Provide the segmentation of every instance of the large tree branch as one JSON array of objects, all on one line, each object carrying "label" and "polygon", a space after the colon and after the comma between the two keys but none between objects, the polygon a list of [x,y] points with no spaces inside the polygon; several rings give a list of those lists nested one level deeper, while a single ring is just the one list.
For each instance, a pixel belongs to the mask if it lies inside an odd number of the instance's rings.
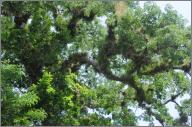
[{"label": "large tree branch", "polygon": [[75,70],[74,71],[80,67],[81,65],[85,64],[93,67],[96,72],[104,74],[106,77],[107,78],[108,78],[112,80],[120,81],[124,83],[130,82],[129,81],[131,78],[131,76],[127,74],[128,75],[124,75],[120,77],[113,74],[112,73],[107,67],[107,65],[106,67],[104,62],[103,64],[101,63],[99,64],[98,62],[92,59],[88,58],[88,55],[85,53],[76,53],[78,54],[74,54],[67,59],[69,60],[64,61],[62,65],[62,70],[64,69],[71,68],[71,70]]},{"label": "large tree branch", "polygon": [[[146,48],[143,53],[140,54],[136,53],[133,48],[129,48],[128,52],[123,52],[126,54],[123,54],[122,50],[119,48],[116,42],[114,30],[116,23],[113,27],[113,25],[108,25],[108,35],[104,44],[102,48],[100,49],[99,54],[99,59],[97,60],[90,59],[86,53],[80,53],[74,54],[67,59],[62,65],[62,69],[72,68],[71,69],[72,71],[76,71],[78,70],[80,66],[84,64],[88,66],[92,66],[95,71],[102,74],[107,78],[111,80],[119,81],[125,84],[127,84],[131,87],[135,89],[136,93],[136,97],[135,99],[139,104],[139,106],[145,108],[148,114],[154,116],[163,126],[165,125],[165,121],[163,119],[158,113],[154,112],[153,112],[151,108],[146,106],[144,102],[148,103],[146,97],[145,90],[144,92],[143,88],[138,86],[134,79],[133,72],[120,76],[118,76],[112,73],[109,67],[109,58],[121,52],[124,57],[129,58],[133,60],[135,64],[135,67],[133,71],[139,71],[143,63],[145,65],[149,62],[149,58],[144,55],[149,53],[148,52]],[[173,68],[173,67],[162,65],[151,70],[143,73],[141,74],[148,75],[152,75],[161,72],[168,71]],[[182,69],[184,69],[183,66]]]},{"label": "large tree branch", "polygon": [[[139,105],[142,105],[144,101],[146,101],[145,93],[144,90],[135,83],[134,76],[132,75],[135,70],[133,68],[131,72],[121,76],[118,76],[112,73],[109,67],[109,58],[119,53],[121,53],[117,46],[116,41],[114,29],[116,27],[117,23],[117,21],[115,21],[114,24],[108,24],[108,35],[106,38],[105,44],[103,45],[102,49],[100,49],[99,53],[99,57],[98,61],[91,59],[89,59],[86,53],[80,53],[74,54],[71,56],[70,56],[68,60],[64,61],[64,62],[62,65],[62,70],[64,69],[71,68],[72,71],[77,71],[81,65],[85,64],[89,66],[92,66],[96,72],[103,74],[105,77],[111,80],[119,81],[125,84],[127,84],[131,87],[135,89],[137,98],[136,99],[139,103]],[[140,56],[137,56],[138,60],[140,59]]]},{"label": "large tree branch", "polygon": [[138,101],[139,105],[142,105],[144,101],[146,101],[145,93],[143,89],[136,84],[133,77],[130,73],[121,76],[117,76],[112,73],[108,67],[107,67],[105,62],[103,63],[99,63],[96,61],[92,59],[88,58],[87,54],[85,53],[76,53],[78,54],[73,54],[73,55],[69,57],[69,59],[63,62],[61,70],[65,70],[69,68],[73,71],[77,71],[81,65],[86,64],[84,65],[92,66],[96,72],[103,74],[105,77],[111,80],[119,81],[125,84],[127,84],[131,87],[135,89],[136,93],[136,101]]},{"label": "large tree branch", "polygon": [[151,70],[145,72],[141,72],[140,74],[145,75],[152,75],[164,72],[167,72],[171,70],[180,70],[184,71],[184,72],[189,74],[190,76],[190,73],[191,63],[188,64],[180,66],[167,65],[163,64],[159,66],[157,66]]}]

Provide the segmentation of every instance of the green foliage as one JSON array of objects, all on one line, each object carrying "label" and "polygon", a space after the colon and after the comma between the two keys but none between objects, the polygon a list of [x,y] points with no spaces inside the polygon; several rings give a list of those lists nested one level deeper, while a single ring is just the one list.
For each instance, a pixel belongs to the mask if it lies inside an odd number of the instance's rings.
[{"label": "green foliage", "polygon": [[29,106],[30,107],[38,102],[38,98],[39,100],[38,96],[31,92],[29,92],[27,93],[22,95],[18,101],[17,100],[16,104],[17,102],[19,107],[27,106],[28,107]]},{"label": "green foliage", "polygon": [[45,71],[42,77],[39,81],[38,87],[41,89],[41,87],[44,91],[45,89],[47,93],[50,94],[54,94],[55,93],[55,89],[53,88],[51,84],[53,79],[52,75],[49,73]]},{"label": "green foliage", "polygon": [[[189,94],[190,90],[190,82],[189,78],[191,45],[191,28],[185,24],[185,20],[169,5],[165,6],[165,11],[161,11],[159,7],[153,2],[146,2],[143,8],[139,7],[138,2],[126,1],[122,2],[127,5],[125,10],[117,10],[118,1],[111,2],[90,0],[70,0],[72,1],[47,2],[43,1],[37,2],[31,2],[27,1],[19,2],[4,1],[2,8],[2,17],[1,21],[2,25],[2,52],[1,56],[2,60],[1,68],[2,108],[2,125],[7,126],[15,125],[18,126],[72,126],[124,126],[137,125],[140,118],[152,125],[154,120],[158,120],[163,126],[168,125],[175,125],[182,126],[189,125],[187,118],[190,114],[190,99],[185,99],[180,102],[176,99]],[[176,103],[176,109],[179,113],[179,118],[174,119],[165,105],[169,103]],[[137,108],[143,109],[144,113],[138,116],[136,112]],[[116,11],[121,11],[125,13],[121,16],[117,15]]]},{"label": "green foliage", "polygon": [[1,69],[2,76],[1,79],[2,84],[7,84],[11,85],[9,84],[16,82],[20,80],[24,74],[23,69],[18,66],[13,64],[9,64],[5,63],[6,64],[2,64]]},{"label": "green foliage", "polygon": [[[45,119],[46,118],[46,114],[43,109],[39,109],[34,107],[34,106],[39,100],[39,98],[34,90],[31,90],[29,91],[24,88],[19,88],[15,87],[18,86],[13,83],[18,84],[23,82],[19,82],[24,74],[24,73],[21,67],[15,65],[9,64],[3,64],[2,69],[1,67],[2,73],[1,71],[2,77],[2,102],[2,124],[5,125],[25,125],[29,126],[30,125],[34,125],[36,121],[41,121]],[[30,86],[29,89],[32,89]],[[36,116],[34,115],[35,113],[36,115]]]},{"label": "green foliage", "polygon": [[29,111],[26,113],[26,117],[27,116],[32,120],[44,120],[46,118],[46,114],[44,110],[40,109],[33,109]]}]

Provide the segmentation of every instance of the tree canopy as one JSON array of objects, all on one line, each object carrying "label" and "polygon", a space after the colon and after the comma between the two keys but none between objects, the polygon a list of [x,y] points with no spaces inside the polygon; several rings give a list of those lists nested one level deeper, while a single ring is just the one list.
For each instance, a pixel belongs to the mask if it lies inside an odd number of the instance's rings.
[{"label": "tree canopy", "polygon": [[[190,76],[191,31],[191,27],[186,25],[184,18],[176,12],[171,5],[167,5],[164,12],[154,2],[146,2],[142,9],[137,2],[129,1],[119,1],[73,0],[67,1],[41,1],[37,2],[21,1],[4,1],[2,7],[1,22],[2,26],[1,43],[2,47],[1,56],[1,90],[2,97],[1,106],[2,125],[47,125],[51,126],[58,125],[85,125],[89,126],[94,125],[138,125],[139,120],[148,121],[151,125],[155,119],[162,125],[174,125],[185,126],[189,125],[190,107],[191,102],[189,98],[183,100],[178,103],[178,98],[190,93]],[[179,115],[178,119],[173,117],[166,106],[169,103],[174,103]],[[134,111],[139,108],[145,111],[139,116]]]}]

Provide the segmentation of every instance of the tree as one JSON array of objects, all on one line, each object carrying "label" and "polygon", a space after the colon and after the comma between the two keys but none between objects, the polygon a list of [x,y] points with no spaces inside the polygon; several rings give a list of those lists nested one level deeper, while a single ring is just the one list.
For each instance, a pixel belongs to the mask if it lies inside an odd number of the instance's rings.
[{"label": "tree", "polygon": [[[162,12],[159,7],[152,2],[147,2],[142,9],[137,2],[129,1],[111,2],[88,0],[81,0],[75,1],[71,1],[49,2],[29,2],[25,1],[21,2],[3,2],[1,19],[2,25],[2,34],[1,38],[2,46],[2,82],[2,125],[106,125],[137,125],[138,121],[140,117],[146,121],[158,120],[162,125],[189,125],[188,121],[190,100],[186,99],[181,103],[177,103],[176,99],[190,92],[190,49],[191,29],[185,25],[183,18],[169,5],[165,8],[165,12]],[[177,120],[172,117],[165,105],[169,103],[175,103],[180,116]],[[133,108],[140,108],[145,111],[141,116],[137,116],[134,112]],[[106,18],[106,24],[100,22]],[[124,10],[120,9],[122,6]]]}]

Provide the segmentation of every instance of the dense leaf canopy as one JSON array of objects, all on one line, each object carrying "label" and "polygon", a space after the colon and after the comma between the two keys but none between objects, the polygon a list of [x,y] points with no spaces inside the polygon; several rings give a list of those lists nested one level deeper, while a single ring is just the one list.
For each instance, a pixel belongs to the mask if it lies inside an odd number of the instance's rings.
[{"label": "dense leaf canopy", "polygon": [[[1,41],[2,45],[2,50],[1,54],[2,62],[1,66],[2,100],[2,125],[106,125],[138,125],[140,120],[147,121],[152,125],[155,119],[162,125],[189,125],[188,117],[190,114],[190,99],[186,98],[179,102],[178,99],[190,93],[190,69],[191,29],[187,26],[185,21],[174,9],[171,5],[167,5],[164,12],[158,6],[152,2],[146,2],[142,9],[137,2],[127,1],[112,1],[80,0],[76,1],[70,0],[71,1],[47,2],[30,2],[24,1],[16,2],[3,2],[1,19],[2,27]],[[166,105],[173,102],[179,114],[178,118],[173,117],[170,113]],[[142,109],[144,112],[138,116],[135,111],[137,109]]]}]

